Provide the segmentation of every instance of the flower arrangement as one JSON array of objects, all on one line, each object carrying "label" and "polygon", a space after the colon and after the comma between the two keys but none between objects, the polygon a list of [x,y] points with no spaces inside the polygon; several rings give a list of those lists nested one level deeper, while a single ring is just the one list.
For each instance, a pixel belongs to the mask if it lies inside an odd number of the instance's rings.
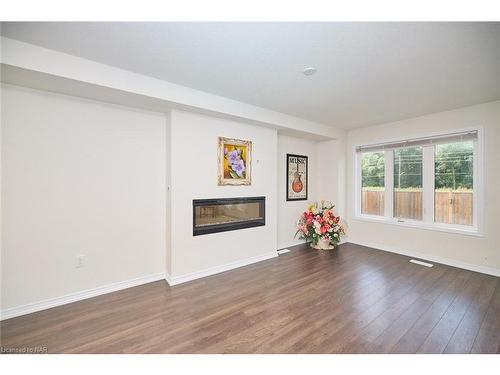
[{"label": "flower arrangement", "polygon": [[311,247],[318,249],[332,249],[340,243],[341,238],[345,233],[345,225],[341,221],[340,216],[335,216],[333,211],[334,205],[327,201],[322,201],[318,203],[311,204],[305,212],[301,216],[298,222],[296,236],[298,235],[300,239],[304,239],[310,243]]}]

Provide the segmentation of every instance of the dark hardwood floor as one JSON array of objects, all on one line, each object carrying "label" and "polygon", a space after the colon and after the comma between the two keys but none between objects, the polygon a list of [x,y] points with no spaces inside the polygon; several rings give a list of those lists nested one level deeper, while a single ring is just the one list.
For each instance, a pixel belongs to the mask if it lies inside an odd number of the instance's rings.
[{"label": "dark hardwood floor", "polygon": [[500,349],[500,278],[437,264],[432,268],[411,264],[407,257],[345,243],[333,252],[318,252],[303,246],[297,246],[289,253],[270,260],[173,287],[162,281],[136,287],[1,322],[2,347],[23,347],[46,346],[49,353],[498,353]]}]

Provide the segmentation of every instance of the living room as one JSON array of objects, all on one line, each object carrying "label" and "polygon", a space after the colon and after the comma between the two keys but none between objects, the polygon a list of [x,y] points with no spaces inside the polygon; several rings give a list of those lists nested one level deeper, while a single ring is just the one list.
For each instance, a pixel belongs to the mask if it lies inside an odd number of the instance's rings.
[{"label": "living room", "polygon": [[500,235],[498,218],[500,171],[500,22],[23,22],[1,21],[1,168],[2,172],[1,327],[2,353],[108,353],[366,354],[413,353],[498,354],[500,347]]}]

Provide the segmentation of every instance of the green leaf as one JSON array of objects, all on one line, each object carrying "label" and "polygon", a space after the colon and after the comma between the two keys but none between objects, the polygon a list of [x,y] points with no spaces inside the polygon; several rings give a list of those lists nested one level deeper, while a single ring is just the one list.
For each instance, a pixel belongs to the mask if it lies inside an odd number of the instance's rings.
[{"label": "green leaf", "polygon": [[232,178],[236,179],[240,178],[238,176],[234,171],[230,170],[229,171],[229,172]]}]

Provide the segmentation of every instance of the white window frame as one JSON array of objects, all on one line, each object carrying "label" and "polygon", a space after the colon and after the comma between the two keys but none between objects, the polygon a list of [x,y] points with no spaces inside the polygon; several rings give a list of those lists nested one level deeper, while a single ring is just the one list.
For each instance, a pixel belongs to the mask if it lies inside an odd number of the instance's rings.
[{"label": "white window frame", "polygon": [[[355,152],[358,147],[378,144],[381,142],[358,145],[353,146],[354,162],[354,181],[355,193],[353,218],[356,220],[374,222],[412,228],[416,228],[475,236],[483,236],[483,127],[478,127],[462,129],[455,129],[444,132],[423,135],[414,137],[417,138],[443,136],[453,133],[472,131],[477,131],[477,138],[474,142],[473,165],[473,226],[434,222],[434,186],[435,180],[434,161],[435,145],[423,145],[423,192],[423,220],[400,219],[393,216],[394,193],[393,182],[394,155],[393,150],[384,150],[385,173],[384,216],[372,215],[361,213],[361,197],[362,193],[361,186],[361,152]],[[387,139],[383,142],[398,142],[402,139]]]}]

